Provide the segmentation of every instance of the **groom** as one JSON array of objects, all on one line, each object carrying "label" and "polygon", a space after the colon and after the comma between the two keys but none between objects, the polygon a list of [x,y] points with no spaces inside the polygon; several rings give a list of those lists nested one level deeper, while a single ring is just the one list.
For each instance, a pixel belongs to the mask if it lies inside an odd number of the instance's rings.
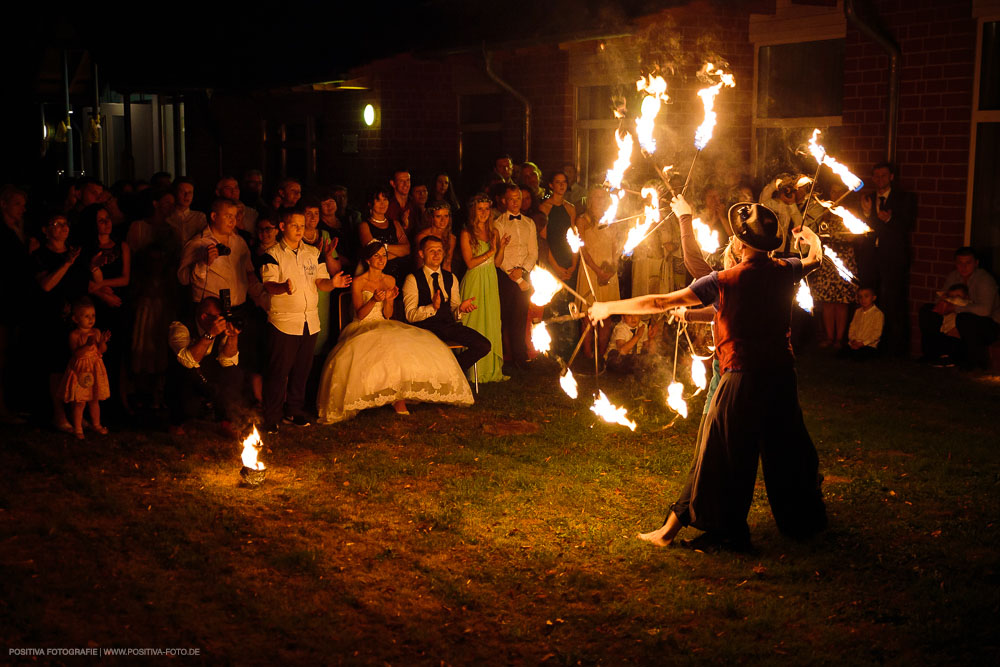
[{"label": "groom", "polygon": [[474,297],[462,301],[457,280],[452,273],[440,267],[444,257],[443,243],[436,236],[428,235],[421,240],[418,252],[424,263],[422,268],[406,277],[403,290],[406,318],[410,323],[430,331],[444,341],[465,346],[465,350],[456,356],[463,373],[492,350],[490,341],[474,329],[465,326],[459,321],[462,315],[475,310]]}]

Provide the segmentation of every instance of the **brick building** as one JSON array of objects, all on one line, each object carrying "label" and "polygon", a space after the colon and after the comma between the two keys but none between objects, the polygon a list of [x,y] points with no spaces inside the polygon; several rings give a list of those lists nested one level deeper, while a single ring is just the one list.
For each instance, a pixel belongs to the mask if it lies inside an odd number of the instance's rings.
[{"label": "brick building", "polygon": [[[396,166],[407,166],[418,179],[429,180],[438,169],[449,172],[462,195],[477,189],[496,155],[505,151],[517,162],[529,158],[547,171],[571,160],[579,165],[582,180],[600,179],[615,155],[612,96],[631,96],[635,110],[635,79],[657,66],[666,77],[671,100],[657,120],[657,162],[685,173],[694,155],[693,133],[703,116],[695,73],[707,59],[724,58],[735,75],[738,89],[719,95],[716,135],[698,159],[695,184],[749,177],[756,186],[785,168],[811,171],[816,164],[794,152],[816,126],[823,130],[823,145],[862,178],[868,178],[873,164],[889,157],[900,164],[897,185],[918,194],[918,224],[914,231],[910,295],[912,308],[931,298],[958,245],[973,244],[987,269],[1000,270],[1000,23],[1000,0],[746,0],[739,2],[698,0],[660,3],[662,11],[641,13],[657,3],[585,3],[578,12],[588,20],[527,31],[528,36],[490,37],[487,43],[457,39],[362,63],[330,81],[247,86],[248,75],[238,72],[242,86],[206,88],[200,72],[189,72],[190,81],[144,89],[131,82],[132,95],[102,106],[109,136],[126,106],[148,127],[145,168],[185,172],[207,188],[221,174],[262,167],[267,183],[292,174],[310,185],[338,182],[349,186],[357,199]],[[98,174],[110,182],[124,173],[114,150],[109,150]],[[485,27],[461,23],[451,32],[467,37],[487,32]],[[376,111],[371,126],[361,119],[368,104]],[[530,109],[530,136],[525,141],[526,109]],[[307,76],[288,70],[289,81]],[[318,77],[315,57],[308,76]],[[228,69],[215,65],[216,79]],[[130,129],[138,153],[137,128]],[[647,177],[637,168],[633,180]]]}]

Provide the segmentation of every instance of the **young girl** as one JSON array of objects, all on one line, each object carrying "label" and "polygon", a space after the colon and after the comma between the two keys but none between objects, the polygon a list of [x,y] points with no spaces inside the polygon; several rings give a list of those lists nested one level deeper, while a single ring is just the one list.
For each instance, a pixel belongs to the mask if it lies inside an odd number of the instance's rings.
[{"label": "young girl", "polygon": [[110,331],[103,333],[95,327],[96,315],[93,303],[86,297],[82,297],[73,303],[72,319],[77,328],[70,333],[69,338],[71,358],[63,379],[63,396],[65,401],[73,404],[72,418],[74,435],[78,439],[84,439],[82,424],[84,404],[88,404],[90,417],[93,429],[100,434],[107,434],[107,429],[101,425],[99,401],[107,399],[110,394],[108,377],[101,357],[107,351],[107,343],[110,338]]}]

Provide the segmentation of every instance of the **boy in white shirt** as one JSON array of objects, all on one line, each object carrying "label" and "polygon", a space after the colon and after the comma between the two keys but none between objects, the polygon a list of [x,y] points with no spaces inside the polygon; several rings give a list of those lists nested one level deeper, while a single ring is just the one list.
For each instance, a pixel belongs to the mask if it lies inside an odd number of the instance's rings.
[{"label": "boy in white shirt", "polygon": [[[268,316],[268,359],[264,380],[264,431],[270,433],[277,432],[278,420],[284,409],[284,422],[298,426],[308,426],[310,422],[304,411],[306,385],[310,371],[320,322],[318,312],[318,290],[330,291],[335,288],[350,286],[351,278],[342,272],[331,278],[318,249],[302,241],[305,228],[304,211],[298,207],[281,210],[279,217],[280,237],[278,243],[268,249],[261,272],[264,289],[271,295]],[[327,252],[333,252],[332,245]]]},{"label": "boy in white shirt", "polygon": [[606,358],[608,370],[618,373],[630,374],[635,372],[645,355],[656,352],[656,344],[662,331],[662,319],[650,326],[640,320],[640,316],[635,314],[625,314],[619,322],[614,327],[608,347]]},{"label": "boy in white shirt", "polygon": [[860,287],[857,293],[857,300],[860,306],[856,310],[849,327],[848,336],[849,342],[848,347],[841,350],[839,356],[859,361],[870,359],[877,355],[877,347],[882,334],[884,316],[881,310],[875,305],[876,295],[873,289],[868,287]]}]

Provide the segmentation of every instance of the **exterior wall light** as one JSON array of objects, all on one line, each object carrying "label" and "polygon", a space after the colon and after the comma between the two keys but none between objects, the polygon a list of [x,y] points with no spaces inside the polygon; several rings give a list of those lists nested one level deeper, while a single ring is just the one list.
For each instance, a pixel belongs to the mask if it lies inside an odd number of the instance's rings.
[{"label": "exterior wall light", "polygon": [[374,125],[376,113],[373,104],[367,104],[364,109],[363,114],[363,118],[366,125],[370,127]]}]

